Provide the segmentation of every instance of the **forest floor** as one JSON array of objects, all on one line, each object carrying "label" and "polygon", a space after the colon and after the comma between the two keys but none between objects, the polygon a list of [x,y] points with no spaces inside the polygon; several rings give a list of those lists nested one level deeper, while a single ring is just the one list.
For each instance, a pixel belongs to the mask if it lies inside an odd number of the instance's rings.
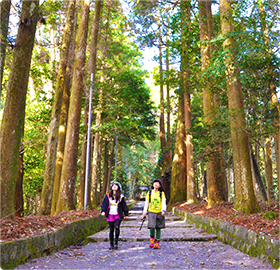
[{"label": "forest floor", "polygon": [[[212,208],[207,207],[207,203],[204,201],[200,201],[194,204],[180,203],[174,205],[175,207],[190,213],[211,217],[215,219],[219,219],[232,224],[241,226],[263,235],[267,235],[276,239],[279,239],[279,205],[278,200],[269,207],[265,204],[261,204],[261,210],[259,213],[249,214],[238,212],[234,209],[233,203],[223,202]],[[0,242],[6,242],[29,237],[33,237],[54,231],[76,220],[84,219],[94,217],[100,214],[100,209],[93,209],[91,210],[79,210],[66,211],[53,216],[38,216],[32,215],[21,217],[16,217],[12,219],[2,219],[0,222]]]},{"label": "forest floor", "polygon": [[193,214],[197,215],[201,215],[224,221],[234,225],[238,225],[247,229],[255,232],[262,235],[266,235],[274,238],[279,240],[280,233],[279,229],[279,209],[280,209],[278,201],[274,201],[270,206],[264,203],[260,204],[261,212],[250,214],[239,212],[234,209],[234,204],[229,202],[223,202],[211,208],[207,207],[207,201],[202,200],[197,203],[193,204],[188,204],[185,202],[181,203],[177,203],[174,207]]}]

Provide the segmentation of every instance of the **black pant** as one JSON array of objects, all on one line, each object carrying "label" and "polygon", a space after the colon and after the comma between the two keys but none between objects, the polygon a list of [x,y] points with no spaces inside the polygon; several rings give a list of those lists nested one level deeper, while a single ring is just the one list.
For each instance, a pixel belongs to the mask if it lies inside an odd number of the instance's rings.
[{"label": "black pant", "polygon": [[114,229],[115,231],[115,243],[116,247],[118,245],[118,241],[120,233],[120,228],[121,220],[118,219],[113,222],[108,222],[109,224],[109,228],[110,232],[109,233],[110,243],[112,247],[114,244]]}]

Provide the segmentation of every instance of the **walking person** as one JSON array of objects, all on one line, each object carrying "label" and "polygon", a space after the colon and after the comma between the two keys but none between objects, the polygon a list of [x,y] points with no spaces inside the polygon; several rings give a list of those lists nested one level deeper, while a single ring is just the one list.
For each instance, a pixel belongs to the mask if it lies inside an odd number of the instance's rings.
[{"label": "walking person", "polygon": [[[111,250],[114,249],[118,249],[118,243],[120,232],[120,227],[121,221],[124,217],[128,218],[128,208],[124,197],[122,193],[122,187],[120,183],[118,182],[113,182],[110,186],[110,191],[106,195],[103,200],[101,208],[101,215],[106,217],[104,218],[106,218],[109,225],[109,233],[110,245],[109,249]],[[115,233],[115,239],[114,236],[114,231]]]},{"label": "walking person", "polygon": [[146,218],[147,210],[148,212],[148,229],[150,229],[150,240],[149,247],[156,249],[159,249],[159,243],[161,236],[161,229],[165,228],[165,223],[166,203],[166,199],[165,194],[163,190],[163,185],[161,179],[154,179],[152,185],[152,189],[147,193],[142,218]]}]

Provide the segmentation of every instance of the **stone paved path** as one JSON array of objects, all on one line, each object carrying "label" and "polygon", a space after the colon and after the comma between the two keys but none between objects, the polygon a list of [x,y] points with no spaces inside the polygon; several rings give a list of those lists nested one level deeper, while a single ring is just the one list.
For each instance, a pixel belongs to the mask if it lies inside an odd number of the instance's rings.
[{"label": "stone paved path", "polygon": [[136,206],[130,213],[129,219],[122,222],[119,249],[115,251],[109,251],[108,230],[103,231],[89,237],[90,243],[84,246],[72,246],[56,253],[50,256],[34,259],[23,265],[18,266],[16,269],[178,269],[176,268],[185,269],[274,269],[268,264],[263,262],[256,258],[247,255],[217,240],[215,235],[209,234],[186,223],[178,217],[170,215],[166,215],[166,228],[162,230],[162,237],[159,250],[149,249],[149,231],[147,228],[147,221],[145,221],[141,231],[139,230],[141,222],[141,214],[143,206],[143,202],[138,202]]}]

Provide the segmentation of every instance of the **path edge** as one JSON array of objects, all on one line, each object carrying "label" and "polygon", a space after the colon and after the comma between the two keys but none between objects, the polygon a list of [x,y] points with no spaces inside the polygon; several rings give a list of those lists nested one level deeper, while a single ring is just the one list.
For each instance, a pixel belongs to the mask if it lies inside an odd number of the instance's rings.
[{"label": "path edge", "polygon": [[[34,237],[20,239],[18,240],[5,242],[0,243],[0,263],[1,269],[12,269],[32,259],[50,255],[54,252],[64,249],[72,245],[76,245],[87,241],[87,237],[107,228],[108,224],[102,215],[98,215],[98,216],[82,220],[77,220],[70,223],[54,232],[48,233]],[[128,205],[129,210],[133,207],[136,203],[136,201]]]},{"label": "path edge", "polygon": [[173,207],[172,212],[173,214],[181,216],[185,218],[185,222],[193,224],[197,227],[200,228],[209,233],[216,234],[218,239],[222,242],[228,244],[241,251],[249,255],[254,257],[258,257],[259,259],[268,263],[274,268],[278,269],[280,265],[279,263],[279,259],[280,241],[268,236],[258,234],[252,231],[240,226],[231,224],[223,221],[208,217],[195,215]]},{"label": "path edge", "polygon": [[12,269],[19,265],[27,262],[28,260],[52,254],[54,252],[82,242],[87,236],[102,230],[107,226],[107,222],[105,221],[103,216],[100,215],[95,217],[87,219],[81,220],[77,220],[54,232],[49,233],[33,237],[16,240],[3,243],[0,243],[1,265],[1,269]]}]

